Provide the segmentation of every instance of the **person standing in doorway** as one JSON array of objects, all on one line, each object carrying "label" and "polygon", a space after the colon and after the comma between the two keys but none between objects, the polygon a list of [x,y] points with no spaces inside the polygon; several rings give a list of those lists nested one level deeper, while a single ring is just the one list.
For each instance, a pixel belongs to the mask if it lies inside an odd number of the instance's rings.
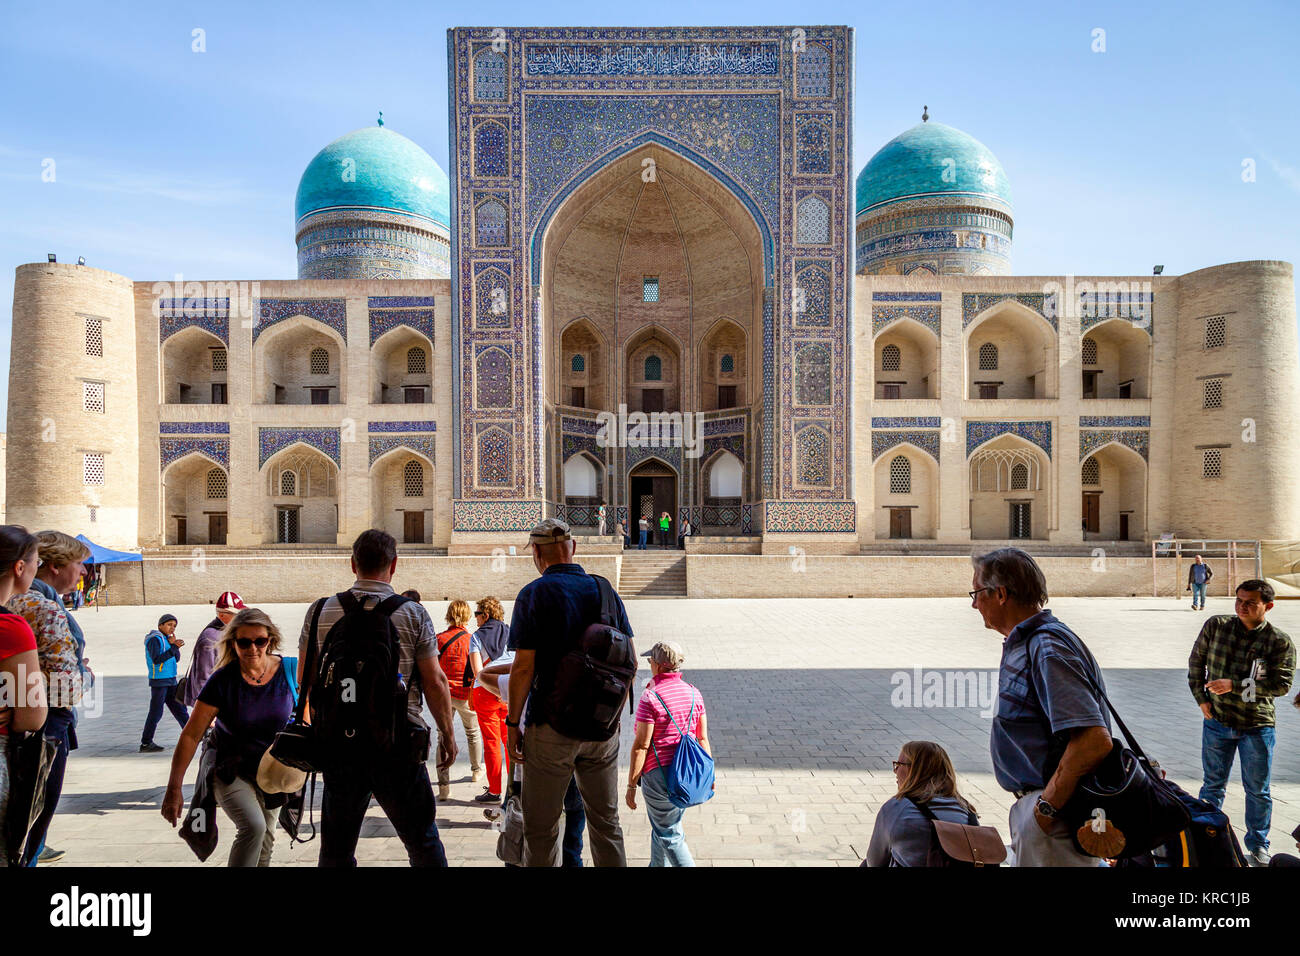
[{"label": "person standing in doorway", "polygon": [[670,538],[671,520],[668,511],[662,512],[659,520],[660,540],[660,546],[665,549],[670,548]]},{"label": "person standing in doorway", "polygon": [[1297,654],[1291,638],[1266,620],[1266,613],[1273,608],[1274,587],[1261,579],[1242,581],[1236,592],[1235,615],[1214,615],[1205,622],[1189,657],[1188,683],[1203,715],[1202,738],[1203,783],[1199,798],[1221,808],[1234,758],[1240,752],[1246,805],[1244,842],[1250,866],[1267,866],[1272,804],[1270,792],[1271,765],[1275,735],[1275,710],[1273,699],[1291,691]]},{"label": "person standing in doorway", "polygon": [[647,516],[643,515],[639,520],[639,541],[638,550],[646,550],[648,536],[650,527],[650,523]]},{"label": "person standing in doorway", "polygon": [[1192,610],[1203,610],[1205,606],[1206,593],[1208,582],[1213,578],[1213,572],[1209,565],[1203,562],[1201,554],[1197,554],[1189,569],[1187,590],[1192,591]]}]

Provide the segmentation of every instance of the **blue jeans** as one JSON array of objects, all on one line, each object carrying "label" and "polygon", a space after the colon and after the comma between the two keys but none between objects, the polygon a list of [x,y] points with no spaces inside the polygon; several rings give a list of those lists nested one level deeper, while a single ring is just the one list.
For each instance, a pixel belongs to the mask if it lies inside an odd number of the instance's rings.
[{"label": "blue jeans", "polygon": [[642,773],[641,788],[652,830],[650,867],[671,866],[692,868],[695,864],[685,841],[682,824],[684,810],[673,805],[668,799],[665,773],[660,767]]},{"label": "blue jeans", "polygon": [[1240,751],[1242,783],[1246,793],[1245,846],[1248,852],[1267,848],[1272,806],[1270,791],[1271,762],[1276,730],[1271,726],[1237,730],[1226,726],[1213,719],[1203,721],[1202,749],[1203,784],[1198,796],[1218,808],[1222,806],[1228,779],[1235,755]]},{"label": "blue jeans", "polygon": [[141,739],[141,744],[151,744],[165,707],[170,711],[183,729],[187,723],[189,715],[186,707],[174,698],[176,684],[150,685],[151,696],[149,708]]},{"label": "blue jeans", "polygon": [[1207,582],[1198,583],[1194,582],[1191,584],[1192,592],[1193,607],[1197,607],[1204,608],[1205,604]]},{"label": "blue jeans", "polygon": [[57,748],[47,778],[42,811],[28,834],[20,864],[24,867],[35,867],[40,853],[44,848],[45,839],[60,798],[70,749],[70,738],[73,734],[76,722],[76,711],[71,708],[50,708],[42,731],[46,739],[56,742]]},{"label": "blue jeans", "polygon": [[436,805],[426,763],[399,754],[375,768],[359,768],[324,774],[324,791],[322,800],[319,867],[356,867],[355,851],[372,793],[405,846],[411,867],[447,867],[447,862],[436,824]]},{"label": "blue jeans", "polygon": [[647,530],[639,530],[639,541],[638,550],[645,550],[647,542],[648,532]]}]

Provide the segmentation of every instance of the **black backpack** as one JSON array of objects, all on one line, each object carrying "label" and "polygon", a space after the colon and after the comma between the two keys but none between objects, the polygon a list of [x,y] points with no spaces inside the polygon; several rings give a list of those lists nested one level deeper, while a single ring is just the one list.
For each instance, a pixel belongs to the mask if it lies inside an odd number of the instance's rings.
[{"label": "black backpack", "polygon": [[599,589],[600,619],[587,626],[571,650],[562,657],[557,665],[550,691],[546,694],[544,710],[547,722],[558,732],[570,738],[587,741],[605,741],[617,734],[622,706],[629,699],[637,668],[637,660],[632,638],[618,630],[617,596],[609,582],[601,576],[591,575]]},{"label": "black backpack", "polygon": [[[327,770],[375,762],[407,743],[407,682],[399,672],[400,642],[390,614],[410,599],[393,594],[369,609],[349,590],[336,595],[344,613],[320,642],[319,662],[310,669],[309,684],[312,725],[320,767]],[[323,598],[315,608],[309,633],[314,645],[321,610],[325,602]]]},{"label": "black backpack", "polygon": [[1227,815],[1209,803],[1189,794],[1172,781],[1165,780],[1189,813],[1191,824],[1174,838],[1144,854],[1129,860],[1118,860],[1120,866],[1148,867],[1159,866],[1177,868],[1240,868],[1248,865]]}]

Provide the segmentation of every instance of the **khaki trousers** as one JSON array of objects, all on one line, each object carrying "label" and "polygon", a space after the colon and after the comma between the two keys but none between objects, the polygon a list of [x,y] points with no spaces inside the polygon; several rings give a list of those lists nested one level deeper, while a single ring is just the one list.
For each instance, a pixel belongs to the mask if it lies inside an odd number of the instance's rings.
[{"label": "khaki trousers", "polygon": [[[460,699],[452,697],[451,702],[454,713],[459,715],[464,728],[470,753],[471,772],[479,772],[483,766],[483,749],[478,719],[469,699]],[[438,770],[438,782],[440,786],[449,784],[451,767]],[[442,735],[439,731],[439,740],[441,746]]]},{"label": "khaki trousers", "polygon": [[562,735],[546,724],[526,727],[523,746],[525,757],[523,765],[524,866],[553,867],[560,864],[560,825],[565,793],[574,776],[585,808],[589,846],[595,866],[626,866],[624,843],[618,813],[618,769],[619,737],[617,733],[605,742],[580,741]]}]

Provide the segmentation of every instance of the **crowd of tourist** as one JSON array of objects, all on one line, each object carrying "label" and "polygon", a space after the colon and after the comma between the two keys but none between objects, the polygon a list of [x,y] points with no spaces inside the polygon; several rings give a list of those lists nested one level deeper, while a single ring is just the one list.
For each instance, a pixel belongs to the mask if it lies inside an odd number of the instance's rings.
[{"label": "crowd of tourist", "polygon": [[[683,828],[686,809],[712,796],[712,758],[704,697],[682,674],[686,653],[678,642],[662,640],[645,652],[651,674],[636,702],[626,787],[619,801],[619,713],[635,690],[635,660],[623,671],[614,655],[598,669],[618,700],[591,703],[574,669],[592,671],[590,648],[633,641],[625,605],[609,584],[575,562],[576,543],[564,522],[546,518],[529,535],[537,576],[515,598],[509,625],[499,597],[450,601],[440,632],[414,590],[396,594],[397,542],[382,530],[365,531],[352,546],[352,587],[311,603],[300,630],[295,656],[284,656],[282,631],[266,613],[227,590],[195,642],[184,676],[177,617],[167,612],[144,638],[149,697],[140,751],[162,751],[153,738],[165,709],[181,724],[161,811],[203,859],[217,844],[217,807],[235,828],[230,866],[268,866],[278,822],[298,838],[307,774],[279,759],[277,737],[298,724],[310,730],[321,784],[319,865],[352,867],[370,799],[378,801],[416,867],[448,864],[436,820],[437,802],[451,800],[451,770],[458,753],[453,720],[459,717],[470,752],[470,782],[484,786],[473,798],[500,832],[498,854],[507,866],[581,866],[584,841],[597,867],[627,864],[619,805],[649,815],[651,866],[694,866]],[[1106,861],[1083,850],[1066,818],[1072,796],[1115,747],[1104,674],[1083,640],[1047,609],[1047,581],[1032,556],[1005,547],[973,559],[972,607],[1003,640],[990,747],[995,780],[1013,799],[1008,821],[1010,860],[1017,866],[1099,866]],[[0,823],[8,812],[11,736],[40,731],[51,753],[43,802],[21,846],[0,846],[0,858],[30,867],[63,855],[44,845],[76,738],[77,706],[93,680],[83,634],[62,600],[81,577],[89,549],[64,533],[0,525],[0,680],[13,687],[40,671],[29,693],[6,695],[0,708]],[[1235,613],[1206,619],[1189,656],[1188,686],[1201,711],[1203,779],[1199,800],[1221,808],[1233,761],[1240,753],[1246,800],[1245,851],[1249,865],[1269,865],[1270,793],[1276,698],[1290,693],[1295,667],[1294,643],[1266,619],[1276,595],[1268,582],[1251,579],[1237,587]],[[863,866],[952,866],[943,827],[963,827],[973,846],[991,837],[995,845],[986,862],[998,862],[1002,842],[960,790],[952,759],[938,741],[908,741],[893,762],[897,792],[879,809]],[[683,752],[704,754],[707,792],[685,797]],[[181,788],[197,753],[200,767],[188,812]],[[1300,860],[1279,854],[1272,865],[1300,865]],[[432,757],[437,777],[436,797],[427,764]]]}]

